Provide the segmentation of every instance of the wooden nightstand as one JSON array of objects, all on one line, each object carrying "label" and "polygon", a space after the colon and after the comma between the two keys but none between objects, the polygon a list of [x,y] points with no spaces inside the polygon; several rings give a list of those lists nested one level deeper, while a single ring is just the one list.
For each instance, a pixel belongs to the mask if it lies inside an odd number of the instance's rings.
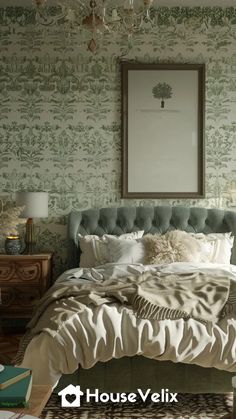
[{"label": "wooden nightstand", "polygon": [[0,255],[0,287],[1,293],[0,314],[0,318],[31,318],[33,309],[39,300],[50,286],[52,282],[52,253],[44,253],[46,254],[26,255]]}]

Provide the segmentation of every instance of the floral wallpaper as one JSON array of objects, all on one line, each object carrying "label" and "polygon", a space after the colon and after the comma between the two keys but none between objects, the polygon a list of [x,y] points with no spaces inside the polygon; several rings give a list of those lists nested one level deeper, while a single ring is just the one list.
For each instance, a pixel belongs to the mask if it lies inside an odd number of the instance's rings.
[{"label": "floral wallpaper", "polygon": [[[107,206],[169,204],[226,208],[235,205],[236,198],[236,8],[160,8],[155,15],[155,26],[135,35],[130,45],[125,36],[104,35],[98,42],[98,49],[93,54],[87,47],[89,39],[78,34],[68,33],[63,26],[41,27],[35,24],[35,14],[33,9],[17,8],[0,9],[0,197],[13,204],[17,190],[49,191],[49,218],[38,222],[38,247],[42,250],[53,250],[55,254],[55,276],[66,268],[66,241],[67,216],[72,208],[82,209]],[[206,151],[206,198],[199,200],[121,200],[121,105],[120,60],[129,60],[144,62],[206,63],[206,114],[205,129]]]}]

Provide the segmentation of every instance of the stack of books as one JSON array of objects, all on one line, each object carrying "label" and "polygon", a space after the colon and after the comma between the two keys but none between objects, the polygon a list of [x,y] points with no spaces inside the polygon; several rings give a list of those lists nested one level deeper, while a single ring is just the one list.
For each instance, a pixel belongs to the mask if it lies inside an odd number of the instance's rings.
[{"label": "stack of books", "polygon": [[12,408],[19,407],[27,407],[31,392],[32,386],[32,372],[30,369],[11,366],[5,365],[0,367],[0,408],[8,407]]}]

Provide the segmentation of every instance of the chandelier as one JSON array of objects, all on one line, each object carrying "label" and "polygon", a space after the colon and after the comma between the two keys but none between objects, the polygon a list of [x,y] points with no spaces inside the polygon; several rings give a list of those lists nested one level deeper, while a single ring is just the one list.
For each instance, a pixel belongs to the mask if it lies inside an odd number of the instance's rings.
[{"label": "chandelier", "polygon": [[152,28],[154,24],[153,12],[153,0],[125,0],[121,2],[112,0],[56,0],[58,14],[49,14],[49,8],[47,4],[47,0],[33,0],[36,10],[36,23],[43,25],[56,25],[64,24],[68,33],[79,32],[88,32],[90,38],[88,44],[88,49],[92,52],[96,51],[98,38],[106,33],[110,34],[115,33],[122,35],[127,35],[129,41],[133,34],[137,32],[145,31]]}]

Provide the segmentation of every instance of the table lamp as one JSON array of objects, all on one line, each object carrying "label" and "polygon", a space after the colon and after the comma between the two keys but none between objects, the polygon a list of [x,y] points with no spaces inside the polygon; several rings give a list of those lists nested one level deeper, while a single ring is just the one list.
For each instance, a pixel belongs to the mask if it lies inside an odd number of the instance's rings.
[{"label": "table lamp", "polygon": [[35,251],[36,240],[35,235],[35,229],[33,221],[33,218],[46,218],[48,215],[48,192],[27,192],[23,191],[21,192],[16,192],[16,205],[24,207],[23,211],[20,215],[20,217],[27,218],[26,227],[25,244],[26,246],[23,253],[26,254],[33,254]]}]

